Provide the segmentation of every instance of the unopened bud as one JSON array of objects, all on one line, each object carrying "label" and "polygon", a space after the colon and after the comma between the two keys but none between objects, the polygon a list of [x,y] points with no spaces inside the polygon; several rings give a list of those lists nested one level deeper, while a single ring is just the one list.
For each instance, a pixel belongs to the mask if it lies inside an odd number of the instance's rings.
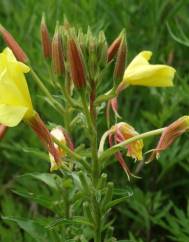
[{"label": "unopened bud", "polygon": [[36,134],[42,143],[51,155],[51,157],[53,160],[53,167],[51,167],[51,171],[54,170],[54,167],[60,167],[61,165],[61,153],[58,147],[54,144],[52,136],[42,120],[38,114],[36,113],[34,117],[28,123],[33,130]]},{"label": "unopened bud", "polygon": [[65,15],[64,17],[64,21],[63,26],[65,30],[69,30],[71,26],[67,18],[66,17]]},{"label": "unopened bud", "polygon": [[110,62],[115,56],[118,50],[121,43],[121,38],[119,35],[112,43],[109,47],[107,53],[108,62]]},{"label": "unopened bud", "polygon": [[57,31],[56,29],[52,42],[52,61],[53,69],[55,73],[55,74],[59,75],[63,74],[65,69],[64,66],[64,62],[63,49],[61,36],[57,27]]},{"label": "unopened bud", "polygon": [[80,89],[85,87],[86,86],[86,82],[85,71],[84,62],[81,50],[80,48],[73,38],[72,38],[68,40],[68,59],[70,67],[70,71],[71,77],[73,81],[76,88]]},{"label": "unopened bud", "polygon": [[20,61],[24,63],[26,63],[28,61],[28,57],[27,56],[23,50],[11,34],[1,25],[0,26],[0,32],[2,35],[5,42],[10,48],[13,52],[18,61]]},{"label": "unopened bud", "polygon": [[126,45],[125,36],[123,36],[119,47],[117,55],[116,60],[114,71],[114,80],[120,80],[120,79],[122,80],[125,69],[126,57],[127,48]]},{"label": "unopened bud", "polygon": [[105,66],[107,62],[107,44],[105,35],[103,31],[101,31],[99,32],[98,43],[98,54],[99,64],[103,66]]},{"label": "unopened bud", "polygon": [[43,51],[44,57],[46,58],[50,58],[51,56],[51,41],[49,35],[48,29],[45,21],[45,16],[43,15],[42,17],[40,29],[41,35],[41,40]]}]

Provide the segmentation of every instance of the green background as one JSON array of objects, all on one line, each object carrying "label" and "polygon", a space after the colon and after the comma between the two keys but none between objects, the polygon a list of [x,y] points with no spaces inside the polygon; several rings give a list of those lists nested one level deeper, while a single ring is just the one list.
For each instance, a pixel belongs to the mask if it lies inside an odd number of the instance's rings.
[{"label": "green background", "polygon": [[[106,33],[108,44],[117,36],[122,29],[126,28],[128,48],[128,63],[140,50],[150,50],[154,52],[152,63],[168,63],[177,69],[174,87],[165,89],[136,87],[131,88],[121,94],[119,111],[124,120],[132,124],[140,132],[162,127],[182,116],[188,114],[189,108],[189,36],[188,32],[189,24],[189,18],[188,14],[189,4],[187,0],[72,0],[0,0],[0,23],[9,30],[21,45],[31,59],[32,65],[45,80],[48,75],[42,54],[39,29],[42,12],[46,12],[46,19],[52,37],[54,31],[56,20],[63,21],[65,14],[72,25],[81,26],[85,32],[90,24],[94,34],[103,29]],[[112,212],[112,218],[114,218],[114,234],[118,239],[142,242],[167,242],[172,241],[189,242],[189,205],[188,201],[189,193],[189,148],[188,133],[174,143],[171,148],[163,153],[160,159],[142,168],[140,175],[142,179],[129,184],[124,173],[116,162],[108,168],[109,175],[118,187],[131,189],[135,194],[127,202],[115,208]],[[45,199],[49,196],[47,189],[39,181],[37,182],[28,177],[22,178],[23,173],[48,172],[49,165],[46,159],[46,154],[33,133],[23,123],[20,126],[9,130],[4,140],[0,142],[0,212],[1,216],[38,219],[49,215],[45,206],[38,205],[38,202],[27,195],[29,192],[39,194]],[[0,222],[0,241],[7,242],[35,241],[34,237],[28,235],[20,229],[21,225],[2,218]],[[29,79],[28,82],[35,107],[46,121],[53,122],[57,121],[56,115],[52,115],[52,110],[45,102],[41,92],[33,81]],[[158,139],[147,139],[145,143],[146,150],[153,148]],[[0,45],[2,50],[5,46],[1,38]],[[105,125],[101,124],[104,130]]]}]

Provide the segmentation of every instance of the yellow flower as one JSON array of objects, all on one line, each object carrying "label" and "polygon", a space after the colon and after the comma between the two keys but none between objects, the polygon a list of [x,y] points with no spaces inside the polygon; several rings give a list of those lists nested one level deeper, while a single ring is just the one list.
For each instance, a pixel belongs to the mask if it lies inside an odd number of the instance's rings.
[{"label": "yellow flower", "polygon": [[32,104],[27,84],[24,74],[30,71],[30,68],[26,65],[16,60],[16,59],[13,53],[9,48],[5,48],[3,52],[0,55],[0,123],[7,126],[12,127],[17,125],[22,119],[26,120],[30,120],[35,114]]},{"label": "yellow flower", "polygon": [[123,79],[121,83],[120,84],[120,89],[124,89],[126,86],[131,85],[147,86],[158,87],[166,87],[173,86],[173,81],[174,75],[176,70],[170,66],[166,65],[155,64],[151,64],[148,62],[152,56],[152,52],[150,51],[142,51],[136,56],[128,66],[125,71]]}]

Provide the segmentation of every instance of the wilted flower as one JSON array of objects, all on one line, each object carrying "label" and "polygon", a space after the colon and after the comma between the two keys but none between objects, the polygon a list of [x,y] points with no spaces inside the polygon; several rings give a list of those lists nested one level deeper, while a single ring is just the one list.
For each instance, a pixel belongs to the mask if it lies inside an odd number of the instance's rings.
[{"label": "wilted flower", "polygon": [[[129,139],[137,135],[138,135],[138,133],[133,127],[126,123],[122,122],[120,122],[113,126],[110,130],[109,137],[109,142],[111,147],[114,143],[117,144]],[[142,154],[143,145],[143,141],[141,139],[130,143],[125,146],[127,150],[127,156],[131,157],[136,160],[141,160],[143,159]],[[122,167],[125,171],[128,176],[128,179],[131,174],[129,169],[125,162],[121,152],[117,152],[116,155],[117,160],[119,161]]]},{"label": "wilted flower", "polygon": [[[51,153],[49,153],[50,160],[51,162],[51,166],[50,170],[51,172],[55,170],[57,170],[62,166],[64,155],[65,157],[65,153],[63,149],[59,148],[57,144],[54,144],[55,146],[59,151],[61,158],[61,163],[60,161],[58,165],[56,161],[55,163],[55,160]],[[50,133],[52,136],[53,137],[55,138],[60,142],[64,144],[66,144],[66,140],[62,129],[59,127],[55,127],[57,128],[52,129]]]},{"label": "wilted flower", "polygon": [[[53,138],[57,139],[60,143],[68,146],[72,151],[74,150],[74,146],[72,141],[69,135],[64,128],[60,127],[55,127],[57,128],[52,129],[50,133]],[[60,152],[59,153],[61,160],[59,163],[55,162],[54,155],[53,157],[51,153],[49,153],[51,164],[50,172],[51,171],[58,170],[61,166],[66,164],[64,160],[65,156],[66,156],[65,151],[56,144],[54,144],[56,149]]]},{"label": "wilted flower", "polygon": [[[111,129],[114,133],[114,139],[116,143],[119,143],[131,138],[139,134],[132,126],[124,122],[120,122],[113,126]],[[128,149],[127,156],[131,157],[136,160],[140,160],[144,159],[142,157],[143,141],[142,140],[138,140],[126,145],[127,151]]]},{"label": "wilted flower", "polygon": [[173,86],[173,80],[175,72],[175,69],[167,65],[162,65],[158,64],[154,65],[149,63],[148,61],[149,61],[152,55],[152,51],[142,51],[136,56],[128,66],[125,71],[123,79],[119,86],[119,90],[123,90],[126,86],[131,85],[147,86],[158,87],[166,87]]},{"label": "wilted flower", "polygon": [[10,48],[13,52],[17,59],[18,60],[25,63],[26,62],[28,61],[28,58],[26,54],[14,38],[1,24],[0,27],[0,32],[2,35],[5,42]]},{"label": "wilted flower", "polygon": [[165,150],[174,142],[176,138],[180,136],[184,133],[189,130],[189,116],[183,116],[165,128],[156,147],[153,151],[151,155],[146,163],[148,163],[154,159],[155,158],[159,158],[161,152]]}]

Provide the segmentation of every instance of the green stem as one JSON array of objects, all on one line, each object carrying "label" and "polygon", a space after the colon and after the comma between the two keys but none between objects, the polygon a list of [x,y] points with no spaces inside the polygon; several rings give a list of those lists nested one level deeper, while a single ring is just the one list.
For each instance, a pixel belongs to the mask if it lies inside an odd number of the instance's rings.
[{"label": "green stem", "polygon": [[92,174],[94,185],[96,186],[98,180],[99,174],[99,164],[98,160],[97,145],[97,133],[96,128],[92,119],[91,114],[89,111],[87,103],[86,96],[84,92],[81,93],[81,98],[85,115],[87,120],[89,135],[90,140],[91,144],[92,157],[93,161],[92,166],[93,164],[92,170]]},{"label": "green stem", "polygon": [[92,161],[92,180],[94,188],[94,192],[91,195],[91,202],[93,205],[94,212],[95,216],[95,220],[94,227],[95,225],[94,234],[94,242],[101,242],[101,219],[102,215],[101,214],[101,210],[99,202],[97,201],[96,194],[96,190],[100,174],[99,162],[98,159],[97,140],[96,120],[95,119],[92,115],[93,115],[89,110],[86,98],[86,95],[84,91],[82,92],[81,93],[81,98],[84,112],[87,120],[89,137],[91,143]]},{"label": "green stem", "polygon": [[166,128],[161,128],[159,129],[154,130],[147,132],[146,132],[142,134],[137,135],[118,144],[117,144],[106,150],[100,154],[99,155],[99,161],[104,161],[102,160],[106,159],[111,156],[117,152],[121,149],[125,147],[125,145],[126,145],[140,139],[142,139],[157,135],[161,134],[164,130]]},{"label": "green stem", "polygon": [[54,137],[53,136],[53,141],[62,149],[69,155],[72,159],[77,160],[84,166],[82,167],[85,167],[87,171],[90,171],[91,169],[90,167],[84,158],[70,149],[69,147],[62,143],[57,139]]},{"label": "green stem", "polygon": [[65,111],[61,104],[54,98],[46,87],[41,80],[34,70],[33,70],[31,66],[30,67],[30,72],[32,75],[34,79],[37,83],[40,88],[51,102],[52,104],[61,115],[64,115],[65,113]]},{"label": "green stem", "polygon": [[61,85],[62,89],[62,91],[65,97],[67,102],[68,102],[71,107],[76,108],[81,108],[80,104],[78,103],[74,100],[72,98],[68,92],[68,91],[64,85]]}]

